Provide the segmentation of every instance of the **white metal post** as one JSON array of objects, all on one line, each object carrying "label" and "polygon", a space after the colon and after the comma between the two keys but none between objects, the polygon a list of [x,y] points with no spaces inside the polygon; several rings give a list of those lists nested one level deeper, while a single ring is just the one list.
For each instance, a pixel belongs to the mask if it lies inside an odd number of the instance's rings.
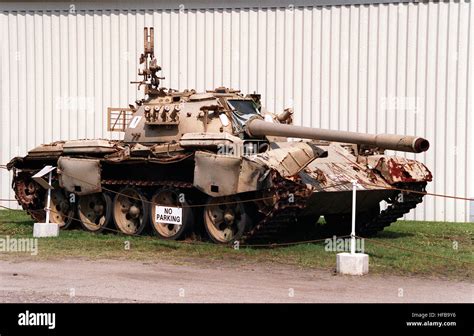
[{"label": "white metal post", "polygon": [[369,269],[369,256],[361,251],[358,253],[356,253],[356,242],[355,238],[356,220],[356,196],[357,188],[360,187],[356,180],[351,181],[353,187],[352,194],[352,207],[351,248],[351,252],[338,253],[336,257],[336,268],[337,272],[342,274],[359,275],[367,274]]},{"label": "white metal post", "polygon": [[352,180],[353,191],[352,198],[352,217],[351,236],[351,254],[355,254],[355,233],[356,213],[356,198],[357,182],[356,180]]},{"label": "white metal post", "polygon": [[[48,188],[47,197],[46,217],[45,223],[48,224],[49,222],[50,214],[50,210],[51,192],[51,188]],[[52,175],[52,171],[51,172],[50,170],[48,179],[48,183],[51,187]]]}]

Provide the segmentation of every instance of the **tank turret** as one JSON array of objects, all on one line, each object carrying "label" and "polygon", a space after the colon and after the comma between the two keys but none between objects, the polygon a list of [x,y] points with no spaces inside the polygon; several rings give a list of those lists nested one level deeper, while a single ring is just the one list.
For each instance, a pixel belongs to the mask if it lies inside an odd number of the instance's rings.
[{"label": "tank turret", "polygon": [[[198,95],[194,90],[179,92],[158,87],[162,78],[157,76],[157,72],[161,70],[154,55],[154,28],[144,28],[144,52],[140,57],[140,64],[144,65],[137,74],[144,77],[142,81],[134,82],[145,86],[145,93],[147,97],[134,109],[135,113],[126,131],[124,141],[129,142],[148,142],[156,143],[182,140],[182,136],[187,133],[224,133],[239,135],[243,129],[249,138],[256,138],[270,136],[301,138],[348,143],[376,147],[382,149],[419,153],[428,150],[429,142],[425,139],[418,137],[387,134],[369,134],[290,125],[293,113],[293,109],[286,109],[281,113],[273,116],[269,119],[275,122],[267,122],[259,118],[261,114],[258,101],[251,94],[244,97],[239,95],[239,91],[221,88]],[[201,146],[205,140],[201,139]],[[243,118],[239,118],[239,113]]]}]

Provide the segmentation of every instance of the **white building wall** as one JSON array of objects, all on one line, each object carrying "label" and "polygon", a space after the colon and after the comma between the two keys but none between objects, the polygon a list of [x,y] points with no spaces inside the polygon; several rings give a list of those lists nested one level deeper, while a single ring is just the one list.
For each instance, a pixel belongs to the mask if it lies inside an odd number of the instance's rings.
[{"label": "white building wall", "polygon": [[[40,144],[62,139],[118,137],[106,131],[106,107],[126,106],[137,98],[136,87],[128,82],[137,79],[137,57],[142,50],[144,26],[155,26],[155,51],[163,70],[165,88],[208,90],[222,85],[263,94],[263,104],[270,110],[279,111],[292,105],[296,115],[295,124],[359,132],[412,134],[428,138],[432,146],[428,153],[407,156],[424,162],[433,172],[434,180],[428,187],[429,192],[467,197],[474,197],[473,122],[473,6],[470,1],[330,6],[319,7],[284,5],[280,7],[250,8],[229,2],[229,8],[211,9],[212,5],[201,4],[202,9],[194,9],[191,1],[183,6],[162,4],[166,9],[131,2],[116,11],[106,4],[37,3],[29,4],[0,3],[1,73],[0,81],[1,131],[0,164],[5,164],[13,157],[27,154],[27,150]],[[424,203],[407,217],[420,220],[469,221],[469,202],[426,196]],[[1,169],[0,199],[12,199],[11,176]],[[10,206],[14,204],[2,201],[1,205]]]}]

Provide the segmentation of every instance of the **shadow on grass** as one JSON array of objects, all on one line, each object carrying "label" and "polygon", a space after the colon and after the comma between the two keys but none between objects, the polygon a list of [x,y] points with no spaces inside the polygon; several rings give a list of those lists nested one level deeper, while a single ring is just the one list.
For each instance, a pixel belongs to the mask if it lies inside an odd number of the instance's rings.
[{"label": "shadow on grass", "polygon": [[0,220],[0,225],[7,224],[13,224],[23,226],[30,226],[32,229],[33,227],[33,221],[29,220]]},{"label": "shadow on grass", "polygon": [[[316,224],[304,228],[300,227],[296,227],[292,230],[291,228],[274,241],[272,243],[293,243],[320,240],[324,242],[325,239],[332,239],[334,236],[348,238],[350,235],[350,229],[346,231],[337,230],[333,227],[325,224]],[[376,235],[364,237],[371,239],[394,239],[405,238],[415,236],[415,233],[391,231],[379,231]]]},{"label": "shadow on grass", "polygon": [[2,210],[0,213],[0,226],[4,226],[13,225],[23,229],[27,227],[31,227],[31,231],[32,230],[34,222],[24,211],[20,210]]},{"label": "shadow on grass", "polygon": [[[348,237],[350,234],[350,228],[344,229],[342,233],[341,230],[336,230],[336,228],[321,221],[316,224],[302,226],[296,225],[290,227],[276,237],[270,239],[270,241],[256,241],[252,244],[265,244],[294,243],[318,240],[324,240],[335,236],[340,237]],[[67,232],[66,237],[71,238],[85,234],[90,234],[92,239],[96,238],[103,239],[124,238],[133,239],[135,238],[125,236],[107,229],[100,233],[95,234],[90,232],[85,232],[78,223],[73,223],[65,232]],[[17,225],[19,229],[23,230],[28,227],[33,228],[33,221],[27,218],[22,211],[14,211],[11,219],[3,218],[0,217],[0,226],[12,224]],[[384,239],[396,239],[410,237],[416,235],[408,232],[402,232],[387,230],[379,232],[375,235],[367,238]],[[157,243],[162,247],[170,249],[177,249],[176,245],[171,242],[157,239]],[[203,237],[195,237],[192,239],[201,242],[208,242],[209,240]],[[145,232],[144,237],[155,237],[151,232]]]},{"label": "shadow on grass", "polygon": [[415,236],[415,234],[406,232],[385,231],[383,231],[379,232],[379,233],[372,237],[367,237],[370,238],[376,238],[393,239],[409,237]]}]

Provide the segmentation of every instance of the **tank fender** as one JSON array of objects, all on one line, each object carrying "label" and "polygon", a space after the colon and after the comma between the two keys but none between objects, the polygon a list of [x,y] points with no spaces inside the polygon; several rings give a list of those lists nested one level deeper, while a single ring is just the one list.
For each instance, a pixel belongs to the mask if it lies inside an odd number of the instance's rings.
[{"label": "tank fender", "polygon": [[262,153],[246,156],[241,156],[223,155],[200,151],[196,152],[195,159],[194,186],[203,192],[211,196],[225,196],[240,193],[261,190],[271,187],[271,183],[269,178],[269,174],[272,170],[276,170],[282,177],[289,177],[295,175],[303,169],[316,158],[325,156],[328,153],[313,144],[306,142],[300,142],[290,147],[279,148]]},{"label": "tank fender", "polygon": [[79,195],[83,195],[101,192],[101,167],[99,159],[89,159],[66,157],[60,157],[58,161],[58,173],[60,186],[70,192]]},{"label": "tank fender", "polygon": [[224,155],[201,151],[195,152],[195,167],[193,184],[196,188],[209,195],[214,197],[232,195],[243,192],[259,190],[264,188],[266,181],[265,174],[268,169],[262,165],[251,161],[245,160],[241,156]]},{"label": "tank fender", "polygon": [[310,163],[319,157],[327,157],[328,153],[326,151],[312,143],[300,141],[302,142],[296,142],[289,146],[278,148],[262,153],[246,157],[246,159],[276,170],[283,177],[288,177],[296,175]]}]

